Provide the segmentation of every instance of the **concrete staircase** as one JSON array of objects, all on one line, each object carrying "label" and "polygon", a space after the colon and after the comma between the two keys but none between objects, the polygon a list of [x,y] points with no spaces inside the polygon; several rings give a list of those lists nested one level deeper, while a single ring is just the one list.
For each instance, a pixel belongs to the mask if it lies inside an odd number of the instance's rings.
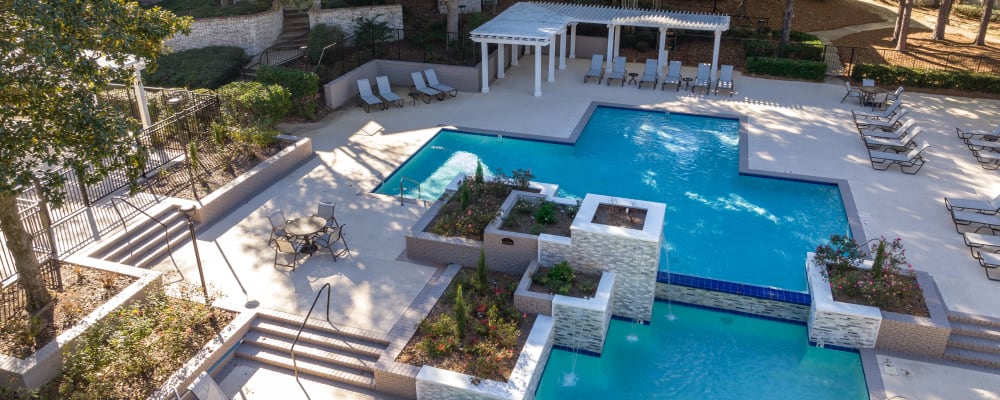
[{"label": "concrete staircase", "polygon": [[1000,320],[972,315],[949,313],[948,317],[952,330],[944,355],[945,359],[957,362],[1000,371]]},{"label": "concrete staircase", "polygon": [[285,8],[283,16],[283,24],[281,33],[274,43],[276,45],[305,46],[308,42],[308,34],[310,30],[309,14],[304,10],[302,11]]},{"label": "concrete staircase", "polygon": [[254,79],[257,69],[262,65],[282,65],[304,56],[304,50],[308,43],[310,28],[308,12],[285,8],[283,12],[283,19],[282,32],[270,47],[252,58],[250,62],[243,68],[242,73],[245,79]]},{"label": "concrete staircase", "polygon": [[[295,357],[299,374],[370,390],[375,390],[373,363],[384,353],[389,343],[388,338],[380,334],[352,328],[332,326],[325,321],[311,318],[304,328],[295,347]],[[255,361],[286,370],[290,375],[295,373],[290,351],[303,317],[271,311],[259,313],[235,353],[237,357]]]},{"label": "concrete staircase", "polygon": [[[179,212],[172,204],[159,204],[145,211],[148,216],[141,213],[126,222],[127,228],[123,231],[107,239],[94,250],[89,253],[90,257],[142,268],[149,268],[170,255],[171,250],[175,251],[190,239],[186,217]],[[119,204],[120,212],[133,211],[128,204]]]}]

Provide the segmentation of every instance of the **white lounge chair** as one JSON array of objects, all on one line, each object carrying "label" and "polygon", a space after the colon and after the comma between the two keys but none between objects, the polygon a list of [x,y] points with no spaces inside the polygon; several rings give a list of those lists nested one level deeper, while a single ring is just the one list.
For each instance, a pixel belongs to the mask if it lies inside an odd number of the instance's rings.
[{"label": "white lounge chair", "polygon": [[429,104],[431,96],[436,96],[439,100],[443,100],[445,93],[427,86],[420,71],[416,71],[411,73],[413,84],[417,92],[423,94],[424,102]]},{"label": "white lounge chair", "polygon": [[989,170],[995,170],[1000,168],[1000,152],[994,151],[988,148],[986,148],[979,150],[972,150],[973,154],[984,169]]},{"label": "white lounge chair", "polygon": [[604,78],[603,58],[603,54],[593,54],[592,59],[590,70],[585,74],[584,83],[588,83],[587,82],[589,78],[597,78],[599,85]]},{"label": "white lounge chair", "polygon": [[981,251],[982,248],[992,248],[1000,251],[1000,236],[989,235],[972,232],[963,232],[963,238],[966,244],[969,247],[971,255],[976,256],[977,250]]},{"label": "white lounge chair", "polygon": [[991,131],[987,132],[988,131],[976,130],[964,131],[959,128],[956,128],[956,132],[959,138],[965,140],[973,139],[994,140],[1000,140],[1000,125],[999,125]]},{"label": "white lounge chair", "polygon": [[446,93],[453,97],[457,96],[458,90],[450,86],[440,83],[436,75],[436,72],[432,69],[427,69],[423,71],[427,78],[428,86],[439,91]]},{"label": "white lounge chair", "polygon": [[872,129],[891,130],[896,129],[901,120],[908,112],[908,110],[903,110],[893,115],[889,120],[869,119],[855,120],[856,126],[860,129]]},{"label": "white lounge chair", "polygon": [[371,106],[377,106],[382,110],[386,104],[372,93],[370,81],[367,79],[359,79],[357,84],[361,101],[360,105],[364,108],[366,112],[370,112]]},{"label": "white lounge chair", "polygon": [[623,57],[615,57],[613,65],[613,69],[606,77],[607,85],[610,85],[612,80],[617,79],[621,81],[621,86],[624,86],[626,73],[627,73],[626,66],[626,59]]},{"label": "white lounge chair", "polygon": [[887,170],[892,164],[899,165],[902,173],[909,174],[916,174],[926,162],[923,156],[924,151],[931,146],[925,142],[917,148],[912,149],[905,153],[897,153],[869,150],[869,155],[872,167],[877,170]]},{"label": "white lounge chair", "polygon": [[852,110],[852,115],[857,125],[857,123],[866,119],[873,119],[888,120],[895,116],[896,112],[907,111],[902,109],[901,108],[901,102],[895,102],[886,109],[881,111],[866,112],[862,111],[856,111]]},{"label": "white lounge chair", "polygon": [[983,214],[976,212],[964,210],[959,210],[951,209],[952,219],[956,226],[956,232],[963,233],[960,227],[970,228],[975,227],[972,231],[978,233],[979,230],[985,228],[990,230],[994,235],[1000,228],[1000,215]]},{"label": "white lounge chair", "polygon": [[897,103],[905,89],[904,88],[903,86],[899,86],[894,92],[887,94],[887,100],[892,101]]},{"label": "white lounge chair", "polygon": [[982,267],[985,269],[985,272],[988,279],[994,281],[1000,281],[1000,279],[993,278],[990,274],[990,270],[996,270],[1000,265],[1000,254],[994,253],[990,253],[979,251],[978,254],[974,254]]},{"label": "white lounge chair", "polygon": [[859,131],[863,138],[870,137],[876,137],[892,139],[900,138],[908,131],[916,127],[917,123],[915,119],[908,118],[894,130],[888,131],[880,129],[864,129]]},{"label": "white lounge chair", "polygon": [[922,127],[916,127],[907,131],[899,138],[889,138],[870,136],[862,136],[868,148],[881,151],[889,151],[898,153],[912,149],[915,145],[915,139],[922,131]]},{"label": "white lounge chair", "polygon": [[715,94],[717,95],[720,88],[727,88],[730,92],[730,96],[732,96],[734,92],[733,80],[732,76],[733,72],[733,65],[721,65],[720,75],[715,87]]},{"label": "white lounge chair", "polygon": [[842,98],[841,103],[849,97],[856,97],[861,101],[863,94],[860,89],[861,88],[852,87],[850,81],[845,81],[845,84],[847,91],[844,97]]},{"label": "white lounge chair", "polygon": [[377,76],[376,79],[377,87],[379,94],[379,96],[389,103],[395,103],[400,107],[404,107],[404,101],[401,97],[397,95],[392,91],[390,83],[387,76]]},{"label": "white lounge chair", "polygon": [[661,89],[664,89],[666,85],[671,84],[675,84],[677,87],[677,91],[679,91],[682,80],[681,69],[682,66],[681,61],[670,61],[668,66],[668,70],[667,74],[663,79],[661,85]]},{"label": "white lounge chair", "polygon": [[984,214],[997,214],[1000,209],[1000,194],[992,199],[977,199],[953,198],[945,197],[944,199],[947,210],[966,211],[971,211]]},{"label": "white lounge chair", "polygon": [[696,88],[701,87],[705,87],[705,94],[707,94],[712,84],[711,77],[711,64],[707,63],[700,63],[698,67],[698,71],[693,83],[691,90],[694,92]]},{"label": "white lounge chair", "polygon": [[647,59],[646,62],[644,72],[642,76],[637,85],[640,90],[643,84],[643,83],[650,82],[652,83],[654,90],[658,80],[658,60],[654,59]]}]

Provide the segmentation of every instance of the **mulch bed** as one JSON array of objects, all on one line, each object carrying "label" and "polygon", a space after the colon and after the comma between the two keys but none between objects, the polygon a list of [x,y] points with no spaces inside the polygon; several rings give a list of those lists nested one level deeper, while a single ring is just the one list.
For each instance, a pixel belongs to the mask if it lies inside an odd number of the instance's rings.
[{"label": "mulch bed", "polygon": [[200,200],[215,190],[227,184],[256,166],[265,160],[279,152],[292,142],[280,140],[262,148],[242,147],[236,144],[231,144],[221,148],[210,145],[201,145],[199,155],[200,165],[194,171],[196,183],[192,184],[191,173],[186,160],[165,167],[160,173],[152,174],[146,183],[147,190],[159,195],[194,200]]},{"label": "mulch bed", "polygon": [[[571,237],[571,227],[575,214],[575,207],[561,204],[555,204],[555,212],[556,222],[546,225],[538,223],[534,218],[534,214],[537,204],[524,200],[518,200],[518,204],[514,206],[510,213],[504,219],[501,228],[506,231],[537,235],[543,233],[566,237]],[[527,203],[526,207],[524,212],[518,212],[519,206],[523,203]]]},{"label": "mulch bed", "polygon": [[[582,273],[575,270],[575,277],[569,292],[567,296],[582,298],[592,298],[596,295],[597,289],[600,279],[600,275]],[[540,284],[532,280],[529,290],[533,292],[550,294],[552,292],[547,286]],[[550,267],[539,267],[535,274],[543,275],[548,274],[551,269]]]},{"label": "mulch bed", "polygon": [[618,205],[600,204],[596,211],[592,222],[607,225],[639,230],[643,229],[647,210],[639,208],[634,208]]}]

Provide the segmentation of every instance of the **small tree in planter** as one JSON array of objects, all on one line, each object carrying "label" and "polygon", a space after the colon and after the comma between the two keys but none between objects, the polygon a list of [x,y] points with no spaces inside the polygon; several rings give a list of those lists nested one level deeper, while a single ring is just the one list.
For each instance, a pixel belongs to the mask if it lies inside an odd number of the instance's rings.
[{"label": "small tree in planter", "polygon": [[823,272],[830,285],[834,300],[877,307],[886,311],[922,316],[929,316],[923,297],[922,291],[913,274],[912,265],[906,261],[904,249],[900,238],[890,241],[882,237],[871,242],[869,249],[874,258],[871,269],[860,268],[864,259],[862,251],[866,246],[859,246],[853,239],[839,235],[832,235],[829,244],[817,246],[814,261],[817,265],[825,265]]}]

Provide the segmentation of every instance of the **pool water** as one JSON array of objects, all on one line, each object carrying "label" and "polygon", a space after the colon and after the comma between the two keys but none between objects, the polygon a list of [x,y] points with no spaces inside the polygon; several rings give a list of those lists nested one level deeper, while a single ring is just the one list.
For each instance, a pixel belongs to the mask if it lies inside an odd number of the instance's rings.
[{"label": "pool water", "polygon": [[654,306],[653,319],[649,326],[615,320],[611,322],[602,357],[598,358],[559,350],[552,351],[536,394],[537,399],[709,399],[838,400],[869,399],[858,353],[809,346],[805,326],[741,316],[678,305],[658,302]]},{"label": "pool water", "polygon": [[516,169],[530,169],[536,181],[559,184],[559,196],[581,198],[590,193],[666,203],[667,207],[660,269],[684,274],[805,292],[804,256],[832,234],[849,234],[848,222],[837,186],[738,175],[739,120],[607,107],[597,107],[574,146],[448,131],[442,131],[390,177],[376,192],[397,195],[401,176],[421,182],[421,194],[428,199],[436,199],[459,172],[473,173],[479,159],[488,172],[500,168],[508,175]]}]

